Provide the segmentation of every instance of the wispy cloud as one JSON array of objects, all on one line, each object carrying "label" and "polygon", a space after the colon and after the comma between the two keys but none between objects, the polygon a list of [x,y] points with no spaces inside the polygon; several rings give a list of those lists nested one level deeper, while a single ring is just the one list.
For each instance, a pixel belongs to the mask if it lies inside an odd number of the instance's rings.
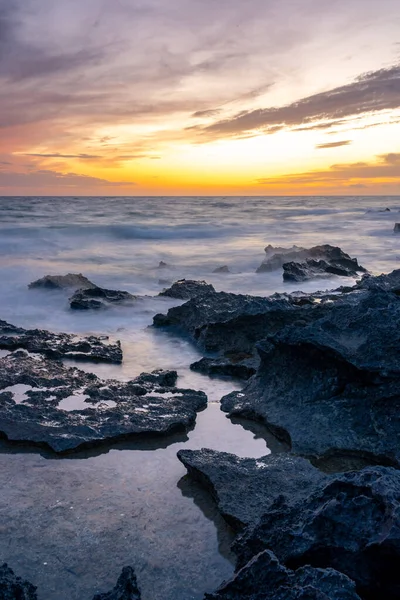
[{"label": "wispy cloud", "polygon": [[28,156],[42,158],[59,158],[72,159],[89,160],[98,159],[102,157],[98,155],[92,155],[83,153],[77,154],[72,154],[50,153],[25,153],[24,156]]},{"label": "wispy cloud", "polygon": [[342,140],[344,141],[329,142],[316,145],[317,150],[318,149],[326,149],[333,148],[350,145],[352,143],[351,140]]}]

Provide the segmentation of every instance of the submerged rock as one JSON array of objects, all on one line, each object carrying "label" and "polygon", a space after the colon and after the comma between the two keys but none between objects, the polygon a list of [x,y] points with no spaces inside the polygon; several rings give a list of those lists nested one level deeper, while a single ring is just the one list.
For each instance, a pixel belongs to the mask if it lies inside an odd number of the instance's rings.
[{"label": "submerged rock", "polygon": [[42,353],[48,357],[56,359],[65,358],[100,361],[115,363],[121,363],[123,359],[121,345],[119,341],[114,344],[104,343],[109,338],[106,336],[99,337],[93,336],[83,337],[72,334],[62,333],[55,333],[40,329],[28,330],[21,328],[0,320],[0,349],[9,350],[24,349],[33,353]]},{"label": "submerged rock", "polygon": [[98,287],[84,276],[81,274],[68,273],[67,275],[47,275],[42,278],[30,283],[28,287],[31,289],[39,288],[55,290],[56,289],[94,289]]},{"label": "submerged rock", "polygon": [[308,496],[329,477],[312,466],[307,460],[284,453],[266,456],[259,458],[240,458],[232,454],[206,449],[201,450],[180,450],[177,456],[187,469],[190,476],[201,483],[212,495],[222,515],[235,530],[239,530],[245,526],[256,524],[263,514],[270,510],[276,500],[282,497],[290,505]]},{"label": "submerged rock", "polygon": [[289,569],[282,565],[271,551],[266,550],[256,556],[245,566],[228,582],[223,584],[217,592],[205,595],[205,600],[361,600],[356,592],[355,585],[348,577],[332,569],[319,569],[308,566],[300,568],[294,571]]},{"label": "submerged rock", "polygon": [[371,467],[358,472],[347,473],[329,480],[308,497],[290,506],[283,502],[277,502],[271,511],[265,514],[254,528],[248,530],[236,543],[235,550],[239,555],[239,566],[244,566],[257,554],[267,548],[273,551],[280,562],[293,569],[308,565],[318,568],[333,568],[345,574],[356,583],[357,591],[362,598],[373,599],[397,600],[400,596],[400,575],[398,567],[400,563],[400,473],[397,469],[382,467]]},{"label": "submerged rock", "polygon": [[178,299],[187,300],[210,293],[215,293],[214,287],[210,284],[208,284],[204,281],[199,281],[182,279],[177,281],[169,288],[161,292],[159,296],[174,298]]},{"label": "submerged rock", "polygon": [[36,587],[21,578],[16,576],[11,568],[5,563],[0,568],[0,600],[37,600]]},{"label": "submerged rock", "polygon": [[395,223],[394,228],[393,232],[394,231],[396,233],[400,233],[400,223]]},{"label": "submerged rock", "polygon": [[148,435],[168,435],[177,431],[186,431],[194,424],[197,412],[205,408],[207,404],[207,397],[203,392],[169,387],[170,382],[173,386],[176,379],[176,372],[156,372],[152,374],[143,374],[137,378],[127,382],[100,379],[96,375],[73,368],[66,367],[60,362],[38,356],[33,357],[21,350],[0,359],[0,432],[10,440],[50,446],[56,453],[74,450],[83,445],[88,446],[130,437]]},{"label": "submerged rock", "polygon": [[216,376],[229,377],[246,380],[256,373],[256,369],[253,360],[249,360],[247,365],[245,361],[241,362],[240,360],[236,361],[230,360],[227,358],[210,358],[205,357],[191,364],[190,369],[194,371],[212,376]]},{"label": "submerged rock", "polygon": [[96,594],[93,598],[93,600],[141,600],[141,594],[139,589],[134,571],[131,567],[124,567],[115,587],[110,592],[102,594]]},{"label": "submerged rock", "polygon": [[312,457],[349,452],[371,457],[374,462],[400,465],[400,448],[398,442],[400,431],[400,397],[398,393],[400,377],[400,298],[391,292],[383,292],[379,290],[345,295],[346,300],[333,305],[323,318],[302,327],[290,326],[257,345],[261,360],[260,369],[241,393],[234,392],[221,400],[221,407],[232,416],[238,416],[262,421],[276,435],[290,444],[294,453]]},{"label": "submerged rock", "polygon": [[107,308],[112,305],[124,305],[134,303],[137,297],[125,291],[111,290],[97,287],[92,289],[81,289],[76,291],[70,299],[70,308],[76,310],[95,310]]}]

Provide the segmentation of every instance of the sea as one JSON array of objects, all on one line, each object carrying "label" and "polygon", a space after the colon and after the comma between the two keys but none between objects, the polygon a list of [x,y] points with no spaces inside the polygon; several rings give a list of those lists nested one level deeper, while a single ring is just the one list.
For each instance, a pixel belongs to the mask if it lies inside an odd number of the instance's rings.
[{"label": "sea", "polygon": [[[394,233],[395,222],[400,222],[400,197],[298,197],[0,197],[0,318],[23,327],[84,334],[106,335],[122,342],[124,361],[122,365],[79,363],[78,367],[106,378],[125,380],[158,368],[178,370],[178,385],[207,392],[209,407],[198,415],[196,426],[188,434],[138,443],[127,442],[79,452],[64,458],[32,447],[17,447],[3,440],[0,444],[0,559],[38,587],[38,600],[91,600],[94,594],[111,590],[125,564],[135,568],[143,600],[199,600],[233,575],[235,558],[229,548],[234,536],[206,491],[190,480],[176,456],[178,449],[207,447],[245,457],[258,457],[285,450],[260,427],[246,422],[232,422],[219,410],[220,397],[241,386],[240,382],[193,373],[188,366],[202,355],[189,340],[152,327],[153,316],[181,302],[157,296],[165,287],[182,278],[208,281],[218,290],[263,296],[279,292],[328,290],[354,281],[337,277],[298,284],[283,283],[281,272],[256,273],[267,245],[310,247],[321,243],[339,246],[373,274],[390,272],[400,264],[400,236]],[[68,292],[27,289],[29,283],[47,274],[63,274],[80,272],[99,286],[127,291],[145,298],[138,304],[96,312],[69,310]],[[228,266],[230,273],[213,273],[221,266]]]}]

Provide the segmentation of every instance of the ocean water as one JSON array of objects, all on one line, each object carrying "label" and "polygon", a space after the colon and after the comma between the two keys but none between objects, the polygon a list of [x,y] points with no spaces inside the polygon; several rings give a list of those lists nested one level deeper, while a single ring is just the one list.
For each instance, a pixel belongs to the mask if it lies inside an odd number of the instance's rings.
[{"label": "ocean water", "polygon": [[[105,334],[122,342],[125,360],[121,366],[78,364],[102,376],[126,380],[156,368],[173,368],[179,372],[179,386],[205,390],[209,398],[209,408],[199,414],[195,428],[186,436],[107,447],[61,459],[30,448],[17,449],[4,442],[0,448],[0,559],[38,586],[39,600],[90,600],[95,592],[111,590],[123,565],[135,566],[144,600],[198,600],[232,574],[234,558],[229,549],[232,534],[207,494],[185,476],[185,470],[176,458],[177,449],[208,447],[254,457],[283,450],[254,425],[231,423],[219,409],[219,399],[240,384],[227,380],[210,378],[190,372],[189,364],[202,356],[190,342],[150,327],[153,316],[180,302],[156,296],[167,284],[181,278],[204,279],[220,290],[261,295],[299,289],[299,284],[283,284],[281,272],[256,274],[267,244],[309,246],[324,243],[340,246],[374,274],[391,271],[400,264],[400,236],[393,233],[394,224],[400,220],[400,197],[180,198],[12,198],[0,198],[0,318],[21,326],[80,333]],[[116,307],[104,312],[75,312],[68,309],[68,293],[27,289],[30,282],[46,274],[62,274],[79,271],[99,285],[148,297],[132,307]],[[332,288],[349,281],[334,277],[301,285],[304,291]],[[214,274],[213,269],[227,264],[230,274]],[[168,267],[157,268],[162,260]]]}]

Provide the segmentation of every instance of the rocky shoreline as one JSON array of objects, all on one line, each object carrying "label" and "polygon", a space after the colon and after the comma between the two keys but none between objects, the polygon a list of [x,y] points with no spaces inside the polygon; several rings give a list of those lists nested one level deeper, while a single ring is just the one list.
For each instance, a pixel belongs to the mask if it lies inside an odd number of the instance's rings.
[{"label": "rocky shoreline", "polygon": [[[209,492],[221,514],[236,533],[233,549],[237,558],[236,575],[204,600],[399,600],[400,578],[397,567],[400,559],[400,332],[400,270],[375,277],[339,249],[323,246],[308,250],[266,248],[265,270],[282,267],[284,274],[305,269],[315,277],[315,263],[340,261],[353,274],[365,273],[357,284],[325,292],[276,294],[267,298],[218,292],[208,283],[180,279],[161,294],[184,302],[154,317],[154,326],[191,340],[205,355],[190,368],[205,374],[246,380],[245,387],[222,398],[221,408],[229,418],[244,418],[264,424],[275,437],[286,443],[290,451],[252,459],[207,449],[178,451],[178,457],[192,478]],[[0,321],[0,348],[10,353],[0,358],[0,433],[11,442],[44,445],[62,455],[80,448],[135,436],[166,435],[193,427],[197,413],[208,405],[205,393],[176,387],[176,371],[155,371],[126,382],[107,380],[63,364],[62,359],[70,357],[121,363],[122,347],[97,337],[82,338],[38,330],[28,330]],[[36,588],[18,578],[6,564],[0,568],[0,597],[9,600],[36,600]],[[138,600],[141,596],[132,567],[125,567],[113,591],[95,596],[93,600]],[[99,289],[81,275],[68,274],[70,282],[88,281],[85,290],[74,291],[83,300],[98,297],[125,302],[124,292]],[[294,267],[286,258],[304,260]],[[53,289],[53,282],[39,286]]]}]

